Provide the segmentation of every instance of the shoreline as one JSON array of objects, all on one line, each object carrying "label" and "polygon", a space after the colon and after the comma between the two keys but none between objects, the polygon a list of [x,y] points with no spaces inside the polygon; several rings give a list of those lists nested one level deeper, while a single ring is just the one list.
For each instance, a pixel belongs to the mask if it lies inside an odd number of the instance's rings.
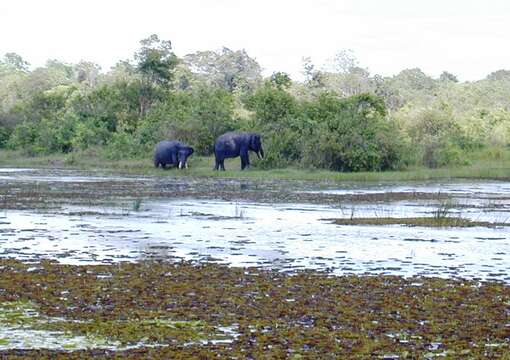
[{"label": "shoreline", "polygon": [[144,159],[108,160],[96,154],[82,153],[59,154],[53,155],[29,157],[23,155],[18,152],[2,150],[0,154],[0,167],[94,171],[99,171],[109,174],[139,175],[163,177],[186,177],[209,178],[248,179],[306,181],[322,183],[359,182],[433,181],[460,179],[510,181],[510,159],[495,159],[488,161],[478,160],[469,165],[447,168],[439,168],[411,167],[405,170],[376,172],[339,172],[316,169],[303,169],[292,167],[265,170],[259,169],[255,166],[242,172],[239,168],[239,159],[229,159],[226,163],[227,171],[213,171],[214,157],[190,157],[190,168],[185,170],[171,169],[164,170],[154,168],[150,158]]}]

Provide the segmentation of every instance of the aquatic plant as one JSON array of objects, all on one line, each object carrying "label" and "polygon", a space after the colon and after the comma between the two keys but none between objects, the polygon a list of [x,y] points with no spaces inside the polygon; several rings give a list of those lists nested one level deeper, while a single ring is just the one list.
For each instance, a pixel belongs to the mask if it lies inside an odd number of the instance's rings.
[{"label": "aquatic plant", "polygon": [[133,205],[132,207],[133,211],[137,212],[140,211],[142,203],[142,198],[137,198],[133,201]]},{"label": "aquatic plant", "polygon": [[[433,217],[437,220],[439,220],[451,217],[451,211],[454,207],[454,203],[450,196],[440,202],[436,208],[433,212]],[[438,199],[440,195],[440,193],[439,192],[438,195]]]},{"label": "aquatic plant", "polygon": [[[81,358],[94,356],[132,358],[339,358],[348,359],[371,358],[425,358],[443,356],[450,358],[505,358],[510,350],[508,340],[508,313],[510,309],[510,287],[503,283],[420,277],[405,278],[396,276],[350,276],[333,277],[326,273],[311,271],[298,271],[291,275],[254,268],[230,268],[222,265],[160,262],[123,263],[117,265],[75,266],[46,261],[35,264],[26,264],[15,260],[1,259],[0,267],[0,303],[32,303],[41,318],[61,320],[37,325],[50,330],[64,330],[73,336],[87,334],[138,346],[140,348],[101,350],[91,348],[87,350],[3,350],[0,355],[34,358],[57,357]],[[218,334],[229,341],[213,342]],[[233,328],[234,334],[227,332],[224,327]],[[166,346],[153,347],[154,343]]]}]

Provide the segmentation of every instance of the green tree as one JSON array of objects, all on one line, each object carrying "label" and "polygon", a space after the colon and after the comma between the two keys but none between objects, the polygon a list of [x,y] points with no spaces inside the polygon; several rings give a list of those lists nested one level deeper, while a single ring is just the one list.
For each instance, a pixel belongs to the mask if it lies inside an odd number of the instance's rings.
[{"label": "green tree", "polygon": [[494,81],[505,80],[510,80],[510,71],[508,70],[498,70],[496,71],[491,73],[485,78],[488,80]]},{"label": "green tree", "polygon": [[290,77],[287,73],[283,72],[274,72],[271,76],[270,78],[270,82],[275,86],[280,89],[287,89],[291,86],[292,82],[292,81]]},{"label": "green tree", "polygon": [[271,82],[267,82],[264,86],[255,91],[255,93],[246,99],[246,107],[255,113],[255,119],[259,124],[264,125],[270,124],[275,125],[279,124],[286,118],[294,114],[297,109],[297,103],[294,97],[281,88],[273,86]]},{"label": "green tree", "polygon": [[184,61],[192,72],[199,77],[208,85],[217,86],[232,92],[237,89],[248,90],[255,88],[261,80],[261,68],[257,61],[249,56],[245,50],[234,51],[225,47],[219,51],[201,51],[186,55]]},{"label": "green tree", "polygon": [[161,90],[168,90],[172,84],[174,69],[178,63],[178,59],[172,51],[171,41],[160,40],[158,36],[154,34],[149,37],[140,41],[141,47],[139,51],[135,54],[135,58],[137,65],[137,70],[141,77],[139,93],[139,114],[142,118],[150,106],[155,101],[161,96]]},{"label": "green tree", "polygon": [[24,60],[21,56],[15,53],[11,52],[9,53],[5,53],[3,61],[4,62],[0,61],[0,65],[2,63],[18,71],[27,72],[28,72],[28,68],[30,64]]},{"label": "green tree", "polygon": [[452,82],[457,83],[458,81],[457,77],[454,75],[446,71],[443,71],[440,76],[439,79],[441,82]]}]

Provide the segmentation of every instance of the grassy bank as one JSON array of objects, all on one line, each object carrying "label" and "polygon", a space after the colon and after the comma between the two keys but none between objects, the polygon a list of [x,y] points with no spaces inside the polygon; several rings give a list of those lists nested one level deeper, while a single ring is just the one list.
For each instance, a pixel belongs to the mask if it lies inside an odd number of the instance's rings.
[{"label": "grassy bank", "polygon": [[335,182],[346,181],[399,181],[448,179],[457,178],[480,179],[498,179],[505,180],[510,179],[510,148],[497,148],[477,151],[466,155],[466,161],[469,165],[433,169],[422,167],[412,167],[399,171],[346,173],[320,170],[293,168],[262,170],[257,168],[257,160],[253,158],[254,166],[247,171],[240,171],[240,162],[239,158],[227,160],[225,165],[228,170],[224,172],[213,171],[214,157],[205,157],[191,156],[189,163],[190,169],[180,171],[173,169],[165,171],[153,167],[151,156],[141,159],[112,160],[101,156],[99,152],[93,151],[30,157],[18,152],[4,150],[0,151],[0,167],[37,168],[62,168],[86,170],[100,170],[108,172],[146,175],[167,176],[186,176],[265,179],[298,180]]}]

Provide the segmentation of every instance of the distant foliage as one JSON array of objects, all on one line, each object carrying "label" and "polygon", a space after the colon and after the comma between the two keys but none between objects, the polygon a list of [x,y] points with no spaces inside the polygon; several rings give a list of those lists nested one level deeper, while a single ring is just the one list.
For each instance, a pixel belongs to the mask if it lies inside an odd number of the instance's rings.
[{"label": "distant foliage", "polygon": [[417,68],[404,70],[389,78],[373,74],[359,63],[352,50],[340,50],[326,65],[318,66],[308,57],[303,59],[304,82],[294,81],[285,72],[275,72],[264,80],[260,65],[244,50],[199,51],[179,58],[174,54],[171,42],[152,35],[142,41],[131,59],[119,62],[106,73],[96,64],[85,61],[73,65],[51,59],[44,66],[33,69],[19,54],[7,53],[0,61],[0,148],[18,149],[29,155],[66,153],[70,162],[82,151],[88,151],[116,159],[136,157],[150,159],[156,143],[164,139],[178,139],[193,146],[197,155],[211,156],[216,137],[230,130],[255,131],[262,134],[266,158],[252,163],[260,168],[298,167],[339,171],[384,171],[412,165],[435,167],[466,164],[466,155],[475,149],[496,156],[510,146],[510,70],[497,70],[481,81],[463,82],[446,70],[436,79]]}]

